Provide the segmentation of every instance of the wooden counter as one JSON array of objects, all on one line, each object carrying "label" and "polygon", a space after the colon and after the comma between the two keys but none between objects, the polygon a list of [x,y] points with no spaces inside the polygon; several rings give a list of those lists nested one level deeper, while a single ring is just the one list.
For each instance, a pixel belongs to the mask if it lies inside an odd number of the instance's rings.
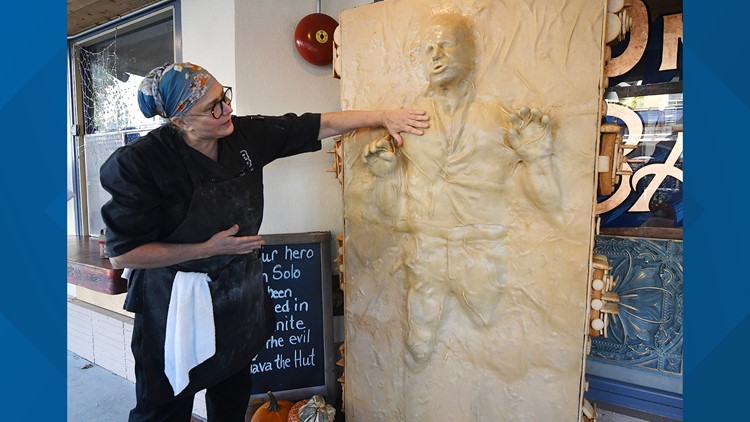
[{"label": "wooden counter", "polygon": [[94,237],[69,236],[67,244],[67,282],[98,292],[113,295],[127,292],[127,281],[121,277],[123,269],[114,269],[108,259],[100,258],[98,240]]}]

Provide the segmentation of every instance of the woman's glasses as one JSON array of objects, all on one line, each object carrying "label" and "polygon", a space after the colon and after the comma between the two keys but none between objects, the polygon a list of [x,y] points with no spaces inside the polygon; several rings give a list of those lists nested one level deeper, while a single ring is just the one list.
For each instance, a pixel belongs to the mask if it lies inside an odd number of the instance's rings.
[{"label": "woman's glasses", "polygon": [[220,119],[223,114],[223,104],[230,105],[232,100],[232,88],[224,86],[222,97],[219,101],[215,102],[212,107],[210,112],[190,114],[186,115],[210,115],[216,119]]}]

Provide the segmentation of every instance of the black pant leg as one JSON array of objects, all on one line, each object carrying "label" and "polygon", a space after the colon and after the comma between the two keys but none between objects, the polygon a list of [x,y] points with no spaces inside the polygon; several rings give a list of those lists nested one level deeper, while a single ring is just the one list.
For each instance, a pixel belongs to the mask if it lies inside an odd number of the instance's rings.
[{"label": "black pant leg", "polygon": [[187,397],[182,397],[169,402],[158,405],[150,405],[144,406],[137,404],[135,408],[130,411],[128,422],[190,422],[192,414],[194,395]]},{"label": "black pant leg", "polygon": [[206,400],[207,416],[208,422],[244,422],[252,389],[252,380],[249,364],[233,375],[221,382],[213,386],[206,389]]},{"label": "black pant leg", "polygon": [[[129,422],[190,422],[192,414],[194,395],[184,394],[167,401],[153,401],[154,392],[147,391],[144,380],[153,375],[147,373],[149,365],[145,364],[144,360],[153,358],[148,350],[144,350],[142,339],[144,332],[143,319],[140,314],[136,314],[134,322],[133,335],[131,346],[135,360],[136,390],[136,407],[132,409],[129,415]],[[167,385],[171,394],[171,388]]]}]

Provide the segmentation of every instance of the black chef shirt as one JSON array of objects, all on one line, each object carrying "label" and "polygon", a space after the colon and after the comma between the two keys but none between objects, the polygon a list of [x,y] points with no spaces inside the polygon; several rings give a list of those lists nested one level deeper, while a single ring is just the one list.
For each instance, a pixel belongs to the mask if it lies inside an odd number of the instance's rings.
[{"label": "black chef shirt", "polygon": [[[129,144],[118,148],[100,168],[100,180],[103,188],[113,196],[101,209],[103,220],[107,227],[107,248],[110,256],[119,256],[141,245],[163,239],[174,231],[187,214],[194,188],[178,148],[184,148],[182,137],[173,125],[164,125]],[[320,114],[306,113],[299,116],[290,113],[282,116],[233,116],[234,133],[218,140],[218,163],[189,147],[188,153],[201,180],[212,181],[226,180],[247,172],[257,172],[257,181],[262,185],[262,167],[278,158],[322,149],[318,138],[320,123]]]}]

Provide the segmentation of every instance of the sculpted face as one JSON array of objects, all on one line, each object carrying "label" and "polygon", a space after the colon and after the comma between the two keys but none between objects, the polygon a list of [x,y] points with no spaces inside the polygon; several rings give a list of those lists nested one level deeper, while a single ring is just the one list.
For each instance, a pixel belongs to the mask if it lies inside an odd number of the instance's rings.
[{"label": "sculpted face", "polygon": [[473,68],[474,54],[473,40],[468,29],[461,25],[459,20],[443,19],[428,27],[422,40],[421,57],[425,72],[432,86],[443,86],[453,83],[458,83],[465,79]]}]

